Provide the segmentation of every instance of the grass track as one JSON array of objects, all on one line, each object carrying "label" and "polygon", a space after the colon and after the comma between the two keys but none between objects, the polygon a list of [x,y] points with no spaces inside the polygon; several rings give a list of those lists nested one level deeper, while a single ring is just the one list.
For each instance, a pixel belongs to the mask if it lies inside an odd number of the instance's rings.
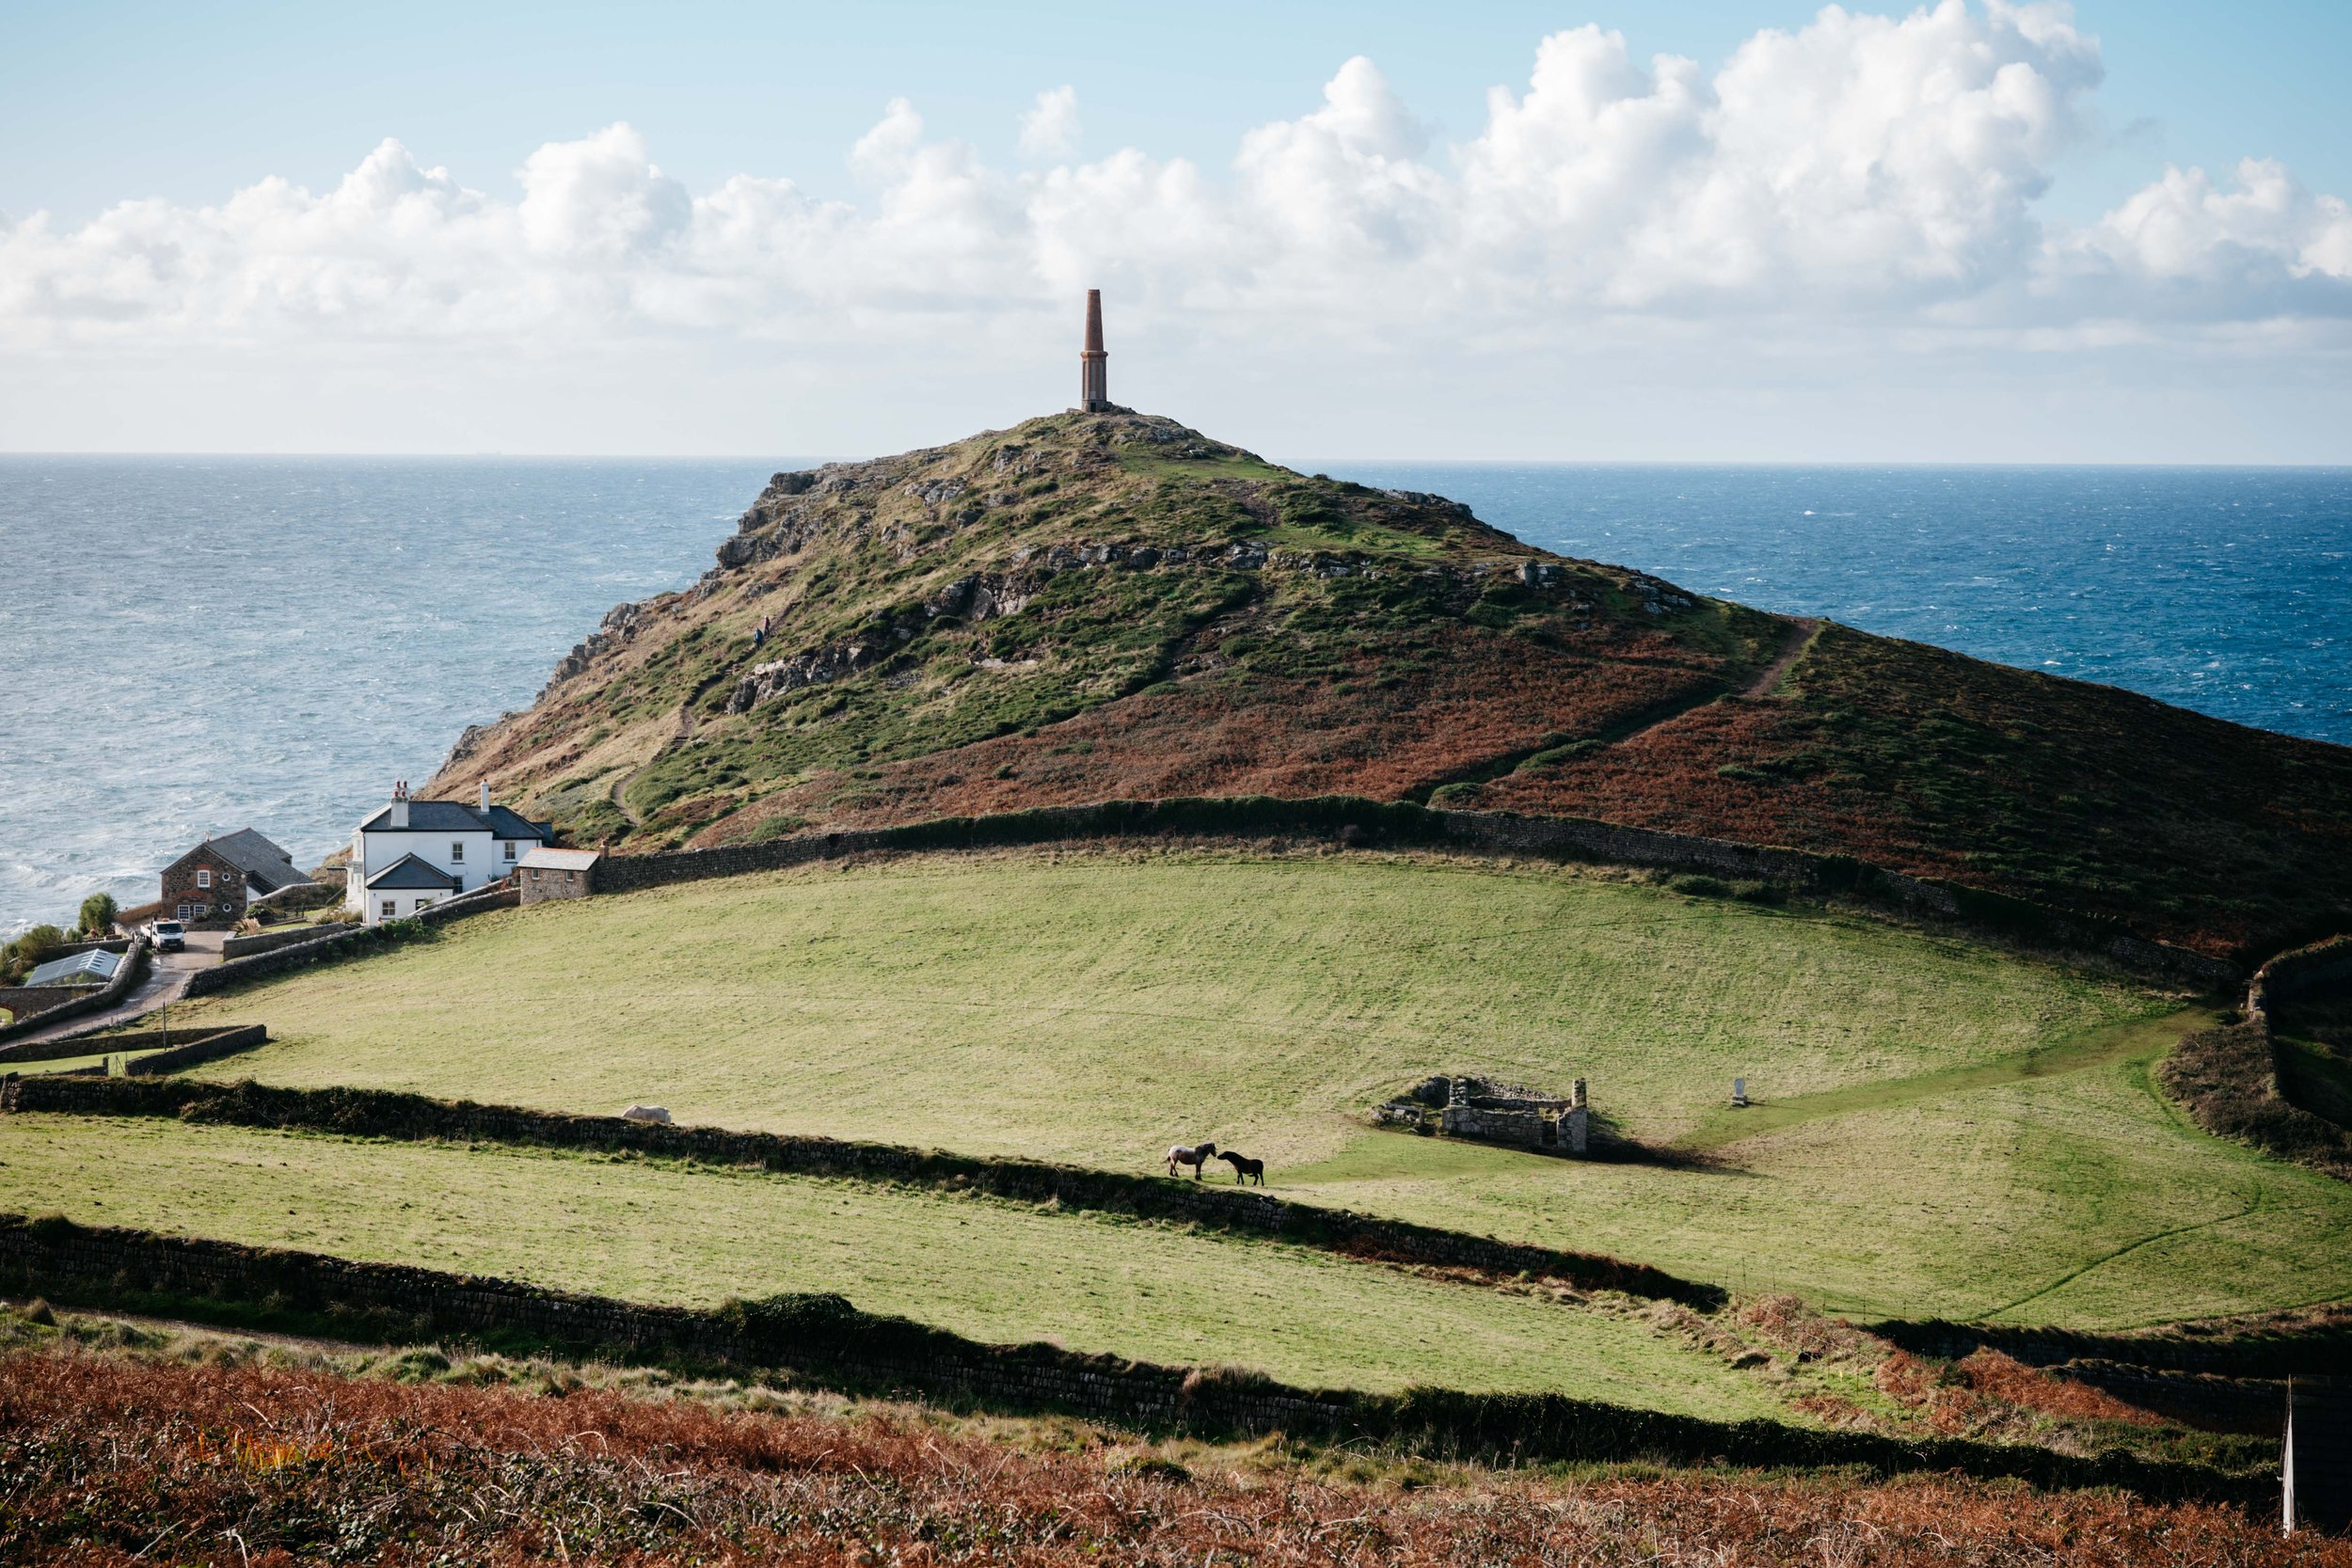
[{"label": "grass track", "polygon": [[1053,1338],[1069,1346],[1176,1363],[1240,1363],[1308,1385],[1392,1389],[1416,1382],[1479,1389],[1547,1389],[1702,1416],[1786,1415],[1760,1380],[1650,1329],[1637,1315],[1417,1276],[1262,1240],[1199,1236],[1152,1224],[859,1184],[563,1154],[375,1142],[159,1122],[24,1115],[0,1118],[0,1210],[63,1212],[82,1223],[123,1225],[504,1276],[635,1299],[701,1305],[789,1290],[836,1290],[868,1310],[897,1312],[987,1340]]}]

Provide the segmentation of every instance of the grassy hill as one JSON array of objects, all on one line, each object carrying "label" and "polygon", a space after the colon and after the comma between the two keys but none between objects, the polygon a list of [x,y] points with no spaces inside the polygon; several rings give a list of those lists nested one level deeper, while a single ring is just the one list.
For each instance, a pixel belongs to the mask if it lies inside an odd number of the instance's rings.
[{"label": "grassy hill", "polygon": [[[2352,1225],[2352,1188],[2203,1136],[2150,1087],[2146,1065],[2204,1015],[2109,977],[1818,911],[1761,909],[1575,873],[1400,858],[1005,853],[770,874],[476,917],[431,942],[191,1006],[186,1016],[267,1020],[278,1043],[202,1071],[305,1086],[358,1085],[600,1113],[649,1099],[695,1122],[1043,1156],[1143,1171],[1170,1141],[1203,1136],[1268,1158],[1273,1191],[1438,1225],[1631,1258],[1742,1290],[1790,1290],[1830,1308],[1875,1316],[1987,1316],[2107,1327],[2296,1305],[2352,1293],[2352,1264],[2331,1242]],[[1680,1163],[1577,1164],[1373,1130],[1365,1109],[1430,1071],[1483,1070],[1554,1088],[1586,1076],[1601,1112]],[[1724,1107],[1735,1072],[1767,1102],[1747,1114]]]},{"label": "grassy hill", "polygon": [[561,666],[536,705],[465,736],[432,787],[457,794],[483,778],[587,840],[634,849],[1054,803],[1190,795],[1337,793],[1601,818],[1846,854],[2128,922],[2150,934],[2225,954],[2254,953],[2352,917],[2352,751],[2231,726],[2131,695],[1697,597],[1634,571],[1548,556],[1478,522],[1454,502],[1295,474],[1161,418],[1061,415],[889,459],[776,476],[695,588],[615,610]]}]

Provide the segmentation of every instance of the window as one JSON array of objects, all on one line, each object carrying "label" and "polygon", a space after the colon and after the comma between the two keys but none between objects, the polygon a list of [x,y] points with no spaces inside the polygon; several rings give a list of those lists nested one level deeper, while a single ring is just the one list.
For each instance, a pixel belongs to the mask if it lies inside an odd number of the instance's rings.
[{"label": "window", "polygon": [[513,841],[505,841],[503,847],[503,859],[510,863],[516,861],[516,843]]},{"label": "window", "polygon": [[451,844],[450,858],[453,863],[461,863],[464,859],[464,846],[462,841],[454,841]]},{"label": "window", "polygon": [[194,907],[196,917],[199,919],[207,917],[210,911],[210,907],[209,903],[199,901]]},{"label": "window", "polygon": [[416,899],[414,909],[420,912],[432,905],[435,901],[433,897],[421,895]]},{"label": "window", "polygon": [[197,886],[200,889],[211,889],[211,873],[209,869],[199,868],[197,872]]},{"label": "window", "polygon": [[183,923],[192,918],[192,905],[183,902],[177,905],[176,915],[177,919]]},{"label": "window", "polygon": [[393,918],[395,914],[396,904],[395,900],[389,899],[381,900],[379,918],[386,919]]}]

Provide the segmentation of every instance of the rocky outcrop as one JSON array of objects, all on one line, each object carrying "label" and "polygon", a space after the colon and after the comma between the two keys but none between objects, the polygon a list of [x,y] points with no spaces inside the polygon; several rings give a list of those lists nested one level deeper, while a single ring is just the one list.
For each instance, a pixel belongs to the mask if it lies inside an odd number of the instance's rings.
[{"label": "rocky outcrop", "polygon": [[600,624],[599,630],[579,643],[558,662],[553,673],[533,703],[543,700],[564,682],[580,673],[607,653],[631,641],[644,616],[646,606],[637,603],[623,603],[609,610]]}]

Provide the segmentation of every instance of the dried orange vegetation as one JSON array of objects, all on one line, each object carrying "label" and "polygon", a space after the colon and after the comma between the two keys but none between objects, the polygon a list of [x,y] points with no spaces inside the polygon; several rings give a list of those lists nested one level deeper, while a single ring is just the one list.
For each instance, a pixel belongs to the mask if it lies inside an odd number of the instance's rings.
[{"label": "dried orange vegetation", "polygon": [[2218,954],[2258,953],[2352,916],[2352,751],[2227,723],[2113,689],[2049,677],[1828,625],[1776,694],[1713,703],[1614,746],[1549,767],[1524,768],[1479,792],[1480,806],[1584,816],[1837,854],[2120,920],[2147,933]]},{"label": "dried orange vegetation", "polygon": [[1196,1478],[1169,1465],[1123,1463],[1114,1450],[1034,1453],[941,1432],[903,1417],[765,1417],[590,1391],[559,1398],[492,1388],[403,1385],[311,1372],[149,1364],[89,1354],[18,1353],[0,1366],[0,1560],[67,1564],[196,1563],[786,1563],[1438,1564],[1661,1563],[2000,1564],[2352,1565],[2352,1543],[2294,1538],[2231,1510],[1928,1479],[1883,1483],[1702,1472],[1577,1482],[1494,1478],[1407,1490],[1315,1481],[1289,1465]]},{"label": "dried orange vegetation", "polygon": [[2067,1422],[2117,1422],[2148,1428],[2163,1424],[2158,1417],[2090,1386],[2026,1366],[1999,1351],[1980,1348],[1960,1361],[1945,1365],[1925,1361],[1899,1349],[1890,1353],[1878,1368],[1875,1380],[1880,1389],[1913,1410],[1935,1431],[1944,1434],[2023,1438],[2031,1437],[2034,1415]]},{"label": "dried orange vegetation", "polygon": [[[1720,690],[1714,661],[1690,658],[1661,637],[1634,635],[1591,648],[1563,649],[1467,627],[1434,633],[1427,660],[1407,678],[1384,677],[1380,660],[1367,656],[1354,679],[1310,680],[1263,676],[1183,684],[1090,711],[1035,734],[1010,736],[885,767],[875,782],[851,784],[836,773],[787,795],[783,809],[857,826],[1105,800],[1201,796],[1341,794],[1398,800],[1500,757],[1533,750],[1561,736],[1594,734],[1664,703]],[[731,821],[710,838],[742,829]]]}]

